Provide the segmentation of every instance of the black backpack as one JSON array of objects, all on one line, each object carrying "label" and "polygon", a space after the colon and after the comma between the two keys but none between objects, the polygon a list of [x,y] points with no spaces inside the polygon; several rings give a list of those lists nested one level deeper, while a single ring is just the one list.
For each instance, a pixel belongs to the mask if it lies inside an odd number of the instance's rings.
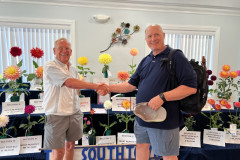
[{"label": "black backpack", "polygon": [[[207,61],[205,59],[203,55],[202,62],[202,64],[200,65],[193,59],[192,59],[189,61],[195,71],[197,75],[197,90],[196,94],[191,95],[183,99],[179,100],[180,108],[183,112],[190,113],[197,113],[201,112],[202,108],[205,106],[207,99],[209,89],[208,88],[208,80],[205,62]],[[175,71],[173,67],[173,63],[172,59],[173,55],[177,50],[178,49],[174,49],[170,51],[168,58],[162,60],[166,62],[167,62],[167,67],[170,77],[171,83],[171,89],[177,88],[178,84],[177,80],[175,76]]]}]

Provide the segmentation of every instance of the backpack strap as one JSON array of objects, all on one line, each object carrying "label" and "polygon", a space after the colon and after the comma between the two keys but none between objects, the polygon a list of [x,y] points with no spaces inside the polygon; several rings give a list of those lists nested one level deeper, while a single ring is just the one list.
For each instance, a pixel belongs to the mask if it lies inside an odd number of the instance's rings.
[{"label": "backpack strap", "polygon": [[173,61],[173,56],[178,49],[172,49],[169,54],[168,56],[168,60],[167,67],[170,77],[170,82],[171,80],[170,84],[170,88],[173,89],[177,87],[176,77],[175,75],[175,71],[173,65],[174,64]]}]

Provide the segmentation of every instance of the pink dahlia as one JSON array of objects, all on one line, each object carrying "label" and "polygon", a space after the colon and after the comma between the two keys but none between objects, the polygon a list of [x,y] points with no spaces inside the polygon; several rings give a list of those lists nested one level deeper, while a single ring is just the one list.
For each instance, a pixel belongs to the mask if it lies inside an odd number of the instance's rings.
[{"label": "pink dahlia", "polygon": [[21,75],[21,72],[19,67],[15,66],[11,66],[7,67],[4,71],[4,76],[5,78],[10,80],[14,80],[18,79]]},{"label": "pink dahlia", "polygon": [[14,57],[19,56],[22,54],[22,49],[18,47],[12,47],[10,50],[10,54]]},{"label": "pink dahlia", "polygon": [[41,58],[44,54],[43,50],[37,47],[36,48],[32,48],[30,51],[32,56],[35,58]]},{"label": "pink dahlia", "polygon": [[35,106],[31,105],[29,105],[25,107],[25,113],[30,114],[34,112],[35,110]]}]

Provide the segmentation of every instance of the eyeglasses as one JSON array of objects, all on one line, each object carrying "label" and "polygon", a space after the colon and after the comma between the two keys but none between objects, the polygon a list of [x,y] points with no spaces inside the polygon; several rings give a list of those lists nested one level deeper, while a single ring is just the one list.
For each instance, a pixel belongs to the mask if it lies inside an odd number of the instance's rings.
[{"label": "eyeglasses", "polygon": [[60,47],[56,48],[61,51],[65,49],[67,51],[71,51],[71,48]]}]

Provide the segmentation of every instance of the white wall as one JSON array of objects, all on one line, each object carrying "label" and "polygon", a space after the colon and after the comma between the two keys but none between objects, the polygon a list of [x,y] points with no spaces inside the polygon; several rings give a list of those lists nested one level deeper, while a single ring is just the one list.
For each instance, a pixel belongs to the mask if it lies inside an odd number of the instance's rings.
[{"label": "white wall", "polygon": [[[88,57],[89,61],[88,67],[89,67],[98,74],[95,75],[101,76],[102,65],[97,60],[101,50],[105,49],[109,44],[111,39],[111,35],[120,24],[122,22],[129,22],[132,26],[139,25],[141,29],[138,33],[133,34],[127,45],[115,45],[106,52],[112,55],[113,61],[110,65],[110,70],[114,77],[119,70],[130,70],[129,64],[131,63],[131,57],[129,53],[131,48],[137,48],[140,53],[135,59],[135,63],[139,63],[142,58],[143,58],[145,50],[144,31],[146,24],[152,23],[165,24],[188,25],[211,26],[219,26],[221,30],[220,34],[220,38],[218,62],[218,70],[220,71],[222,65],[227,64],[231,65],[234,70],[240,69],[240,31],[239,33],[240,25],[240,16],[212,15],[214,14],[193,14],[172,12],[154,11],[129,10],[123,9],[91,8],[76,6],[62,6],[34,4],[1,3],[0,4],[0,13],[1,17],[17,17],[38,18],[76,20],[76,45],[77,57],[84,56]],[[92,16],[96,14],[105,14],[111,16],[111,18],[109,22],[103,24],[97,23],[92,20]]]}]

